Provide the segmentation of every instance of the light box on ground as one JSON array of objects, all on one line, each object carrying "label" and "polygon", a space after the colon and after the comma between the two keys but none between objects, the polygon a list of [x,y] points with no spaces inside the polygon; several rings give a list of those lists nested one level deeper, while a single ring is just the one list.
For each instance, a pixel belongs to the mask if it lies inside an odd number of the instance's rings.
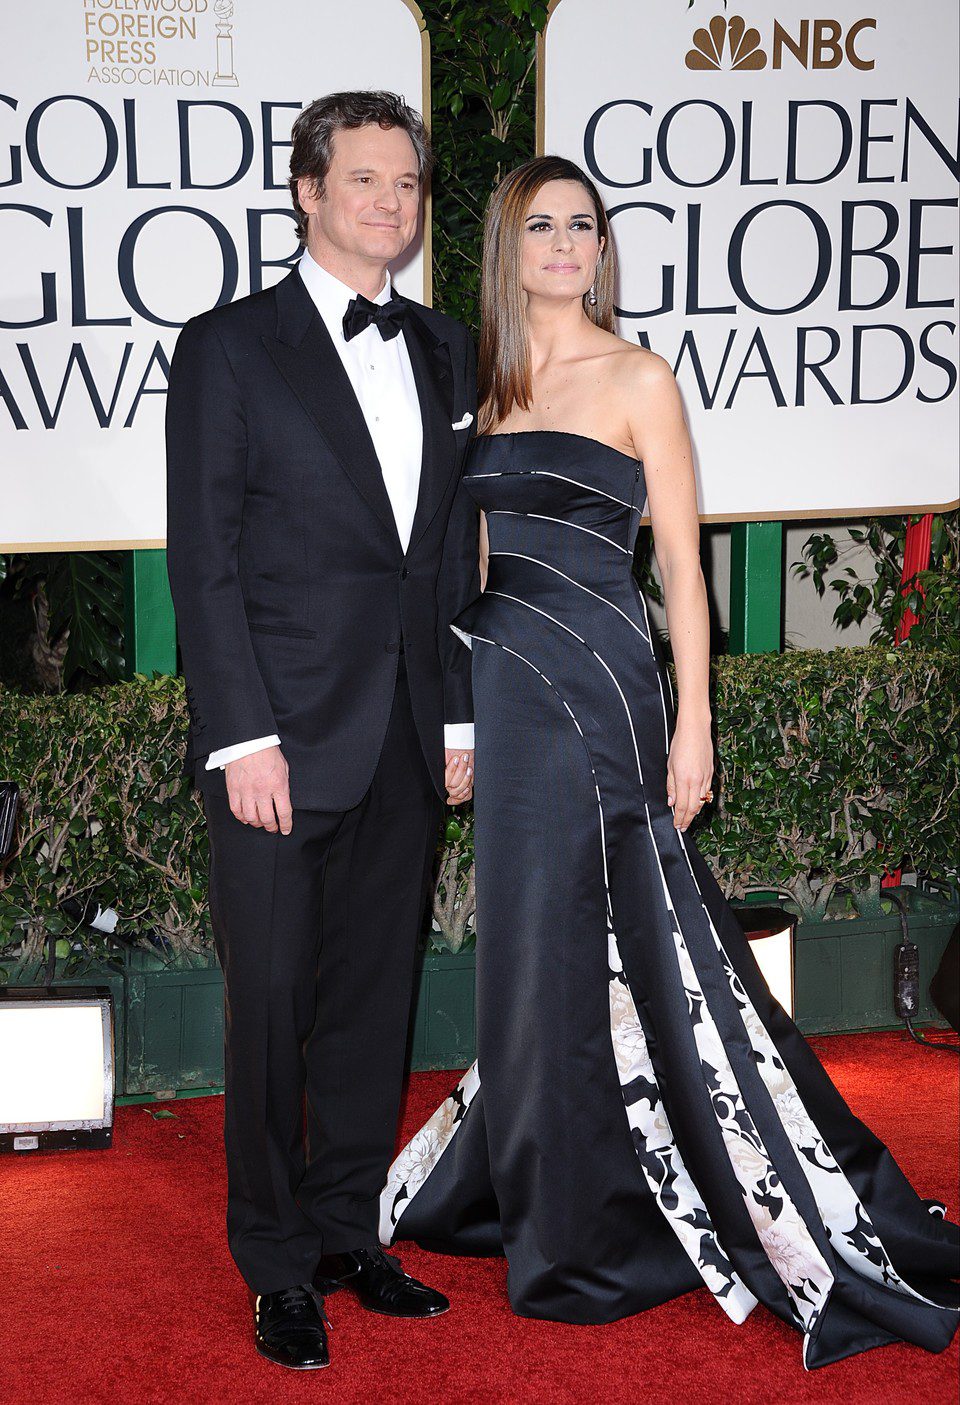
[{"label": "light box on ground", "polygon": [[24,1152],[48,1148],[102,1148],[111,1146],[114,1103],[113,1006],[111,992],[102,988],[75,988],[0,987],[0,1151]]},{"label": "light box on ground", "polygon": [[794,1019],[794,938],[795,918],[782,908],[746,904],[736,906],[736,915],[750,943],[750,948],[771,993],[788,1015]]}]

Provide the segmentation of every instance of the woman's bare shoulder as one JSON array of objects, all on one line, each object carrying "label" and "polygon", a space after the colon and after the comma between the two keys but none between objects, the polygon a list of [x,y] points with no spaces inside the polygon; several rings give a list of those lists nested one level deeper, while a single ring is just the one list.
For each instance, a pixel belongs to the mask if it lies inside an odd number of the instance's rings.
[{"label": "woman's bare shoulder", "polygon": [[643,459],[652,439],[664,434],[674,435],[684,419],[681,395],[672,367],[663,357],[647,348],[621,341],[622,352],[618,356],[614,379],[617,410],[627,425],[626,435],[639,458]]},{"label": "woman's bare shoulder", "polygon": [[634,397],[639,393],[660,394],[676,386],[674,374],[668,362],[657,353],[637,343],[629,342],[615,333],[596,327],[592,329],[591,346],[592,357],[600,358],[604,375],[615,390]]},{"label": "woman's bare shoulder", "polygon": [[624,387],[634,393],[639,390],[656,392],[676,384],[673,372],[668,362],[662,356],[646,347],[616,337],[615,370]]}]

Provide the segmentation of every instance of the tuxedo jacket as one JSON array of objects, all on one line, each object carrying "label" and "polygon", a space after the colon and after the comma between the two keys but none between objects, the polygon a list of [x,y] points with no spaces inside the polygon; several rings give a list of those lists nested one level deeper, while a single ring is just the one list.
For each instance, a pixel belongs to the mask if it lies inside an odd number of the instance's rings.
[{"label": "tuxedo jacket", "polygon": [[438,792],[445,796],[443,723],[471,722],[470,654],[448,624],[478,592],[477,513],[459,479],[476,415],[475,355],[471,338],[461,323],[409,300],[403,331],[417,386],[423,425],[423,454],[417,505],[408,548],[402,548],[380,466],[360,406],[334,344],[297,271],[276,286],[194,318],[181,330],[172,364],[167,405],[168,569],[176,613],[190,720],[186,764],[203,790],[226,790],[222,770],[205,770],[206,756],[224,747],[276,733],[289,766],[293,807],[342,811],[359,803],[373,778],[390,715],[402,642],[413,713],[426,762]]}]

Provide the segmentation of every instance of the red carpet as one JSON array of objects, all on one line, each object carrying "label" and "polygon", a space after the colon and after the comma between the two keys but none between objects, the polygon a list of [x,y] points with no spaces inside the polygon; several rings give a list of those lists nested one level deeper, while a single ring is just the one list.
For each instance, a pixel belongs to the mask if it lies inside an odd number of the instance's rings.
[{"label": "red carpet", "polygon": [[[46,1153],[0,1161],[0,1221],[3,1227],[2,1396],[13,1405],[88,1402],[292,1402],[323,1401],[449,1405],[453,1402],[651,1402],[769,1404],[776,1402],[954,1402],[957,1398],[957,1341],[939,1357],[904,1345],[888,1346],[808,1374],[801,1368],[801,1338],[760,1307],[739,1329],[728,1321],[705,1290],[610,1327],[575,1327],[516,1319],[508,1308],[501,1260],[452,1260],[404,1248],[404,1264],[452,1297],[455,1309],[435,1322],[394,1323],[365,1313],[342,1293],[331,1299],[333,1365],[325,1372],[296,1375],[261,1361],[251,1348],[248,1302],[227,1250],[223,1230],[222,1101],[210,1097],[166,1105],[176,1116],[156,1118],[160,1106],[120,1108],[112,1152]],[[920,1194],[946,1200],[951,1218],[957,1219],[958,1058],[918,1048],[899,1034],[823,1038],[811,1041],[852,1108],[885,1140]],[[448,1073],[413,1076],[404,1119],[407,1132],[420,1123],[455,1082]]]}]

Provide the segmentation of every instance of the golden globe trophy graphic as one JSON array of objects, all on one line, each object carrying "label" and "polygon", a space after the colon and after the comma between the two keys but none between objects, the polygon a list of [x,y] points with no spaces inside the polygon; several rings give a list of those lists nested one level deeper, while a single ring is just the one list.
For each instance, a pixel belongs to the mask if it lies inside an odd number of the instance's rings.
[{"label": "golden globe trophy graphic", "polygon": [[233,0],[215,0],[213,8],[216,19],[217,35],[216,41],[217,55],[217,71],[212,80],[212,86],[238,87],[238,79],[234,72],[232,25],[234,6]]}]

